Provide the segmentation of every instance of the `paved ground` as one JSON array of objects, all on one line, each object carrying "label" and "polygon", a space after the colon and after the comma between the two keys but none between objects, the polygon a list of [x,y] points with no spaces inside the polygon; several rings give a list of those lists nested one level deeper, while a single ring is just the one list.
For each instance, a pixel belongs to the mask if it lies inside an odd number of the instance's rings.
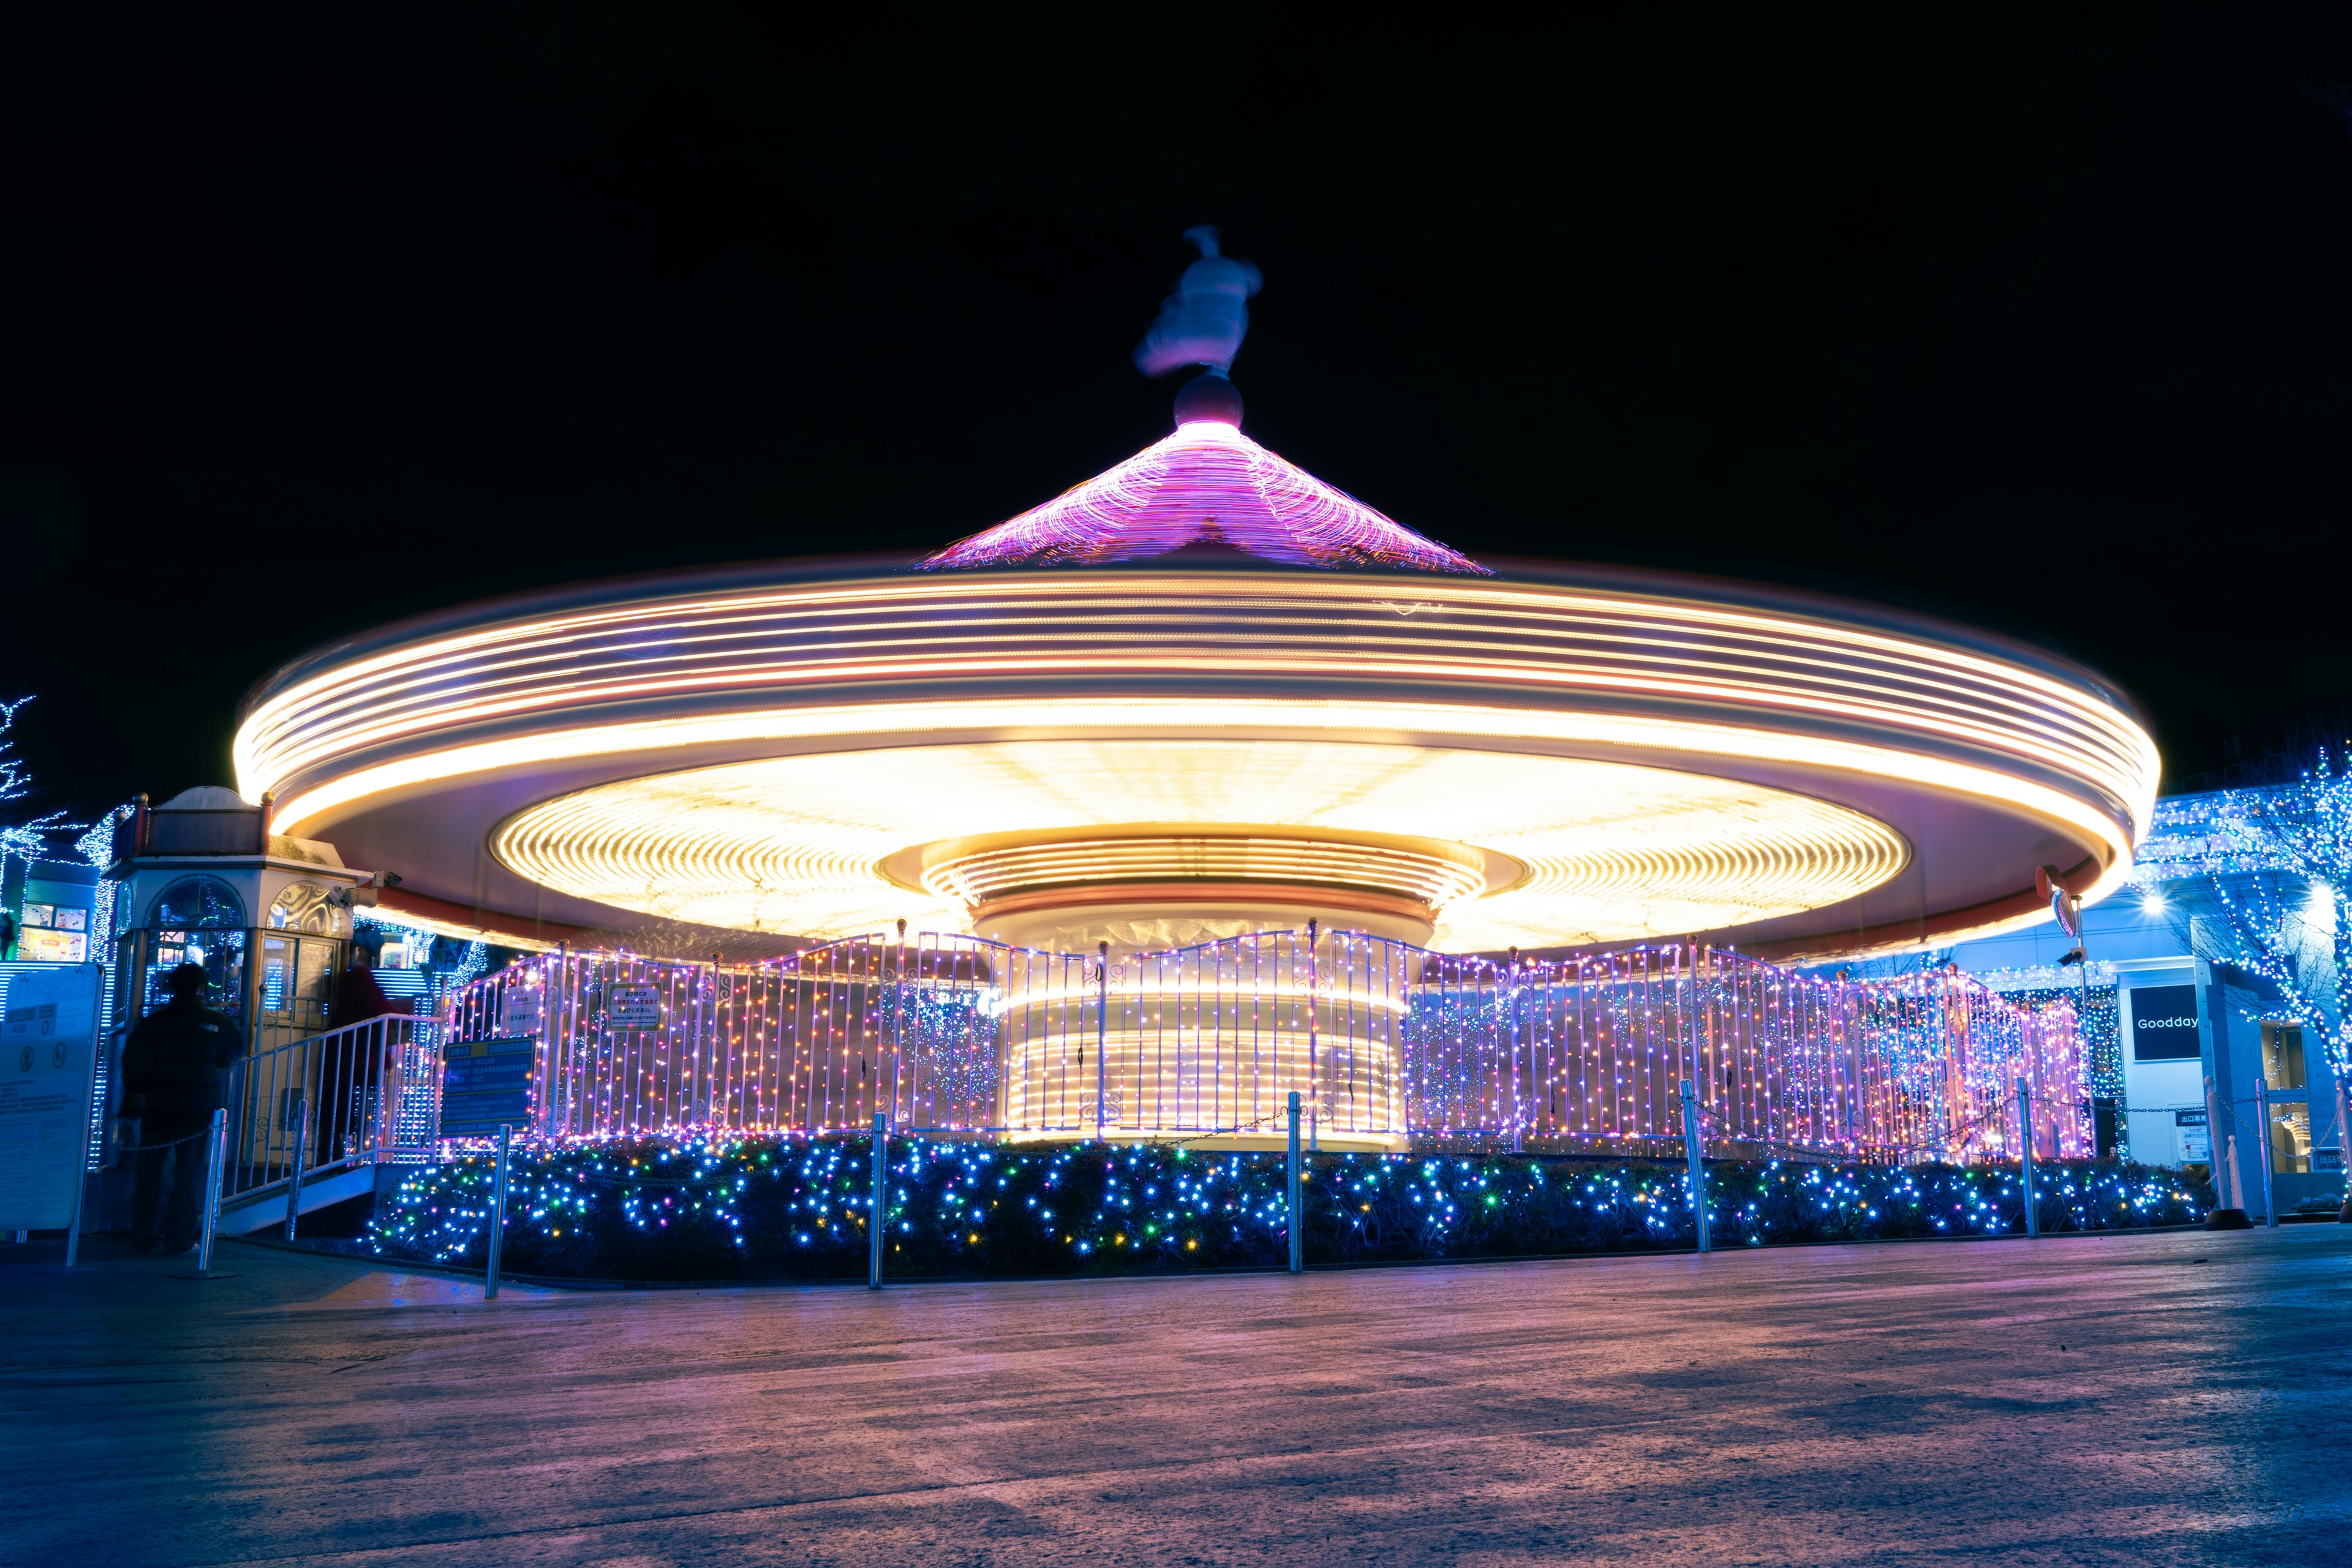
[{"label": "paved ground", "polygon": [[485,1305],[460,1283],[229,1244],[213,1282],[165,1279],[171,1265],[101,1250],[95,1268],[62,1275],[56,1248],[0,1247],[0,1563],[908,1563],[1370,1562],[2219,1563],[2352,1562],[2352,1226],[2278,1231],[1868,1247],[1275,1277],[664,1293],[514,1295]]}]

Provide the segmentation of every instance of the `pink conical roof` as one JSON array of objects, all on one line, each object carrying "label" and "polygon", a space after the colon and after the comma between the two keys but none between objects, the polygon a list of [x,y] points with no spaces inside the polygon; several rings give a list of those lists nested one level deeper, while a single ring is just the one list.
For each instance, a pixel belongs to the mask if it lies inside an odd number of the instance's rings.
[{"label": "pink conical roof", "polygon": [[1260,447],[1230,424],[1201,419],[1053,500],[941,550],[919,563],[926,569],[1108,563],[1160,555],[1194,545],[1227,545],[1248,555],[1296,565],[1403,567],[1446,573],[1492,574],[1469,558],[1408,529]]}]

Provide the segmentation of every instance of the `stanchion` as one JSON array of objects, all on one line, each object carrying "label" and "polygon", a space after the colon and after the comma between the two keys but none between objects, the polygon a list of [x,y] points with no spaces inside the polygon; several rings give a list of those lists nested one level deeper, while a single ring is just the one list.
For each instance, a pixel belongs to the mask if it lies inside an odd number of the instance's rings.
[{"label": "stanchion", "polygon": [[1682,1084],[1684,1130],[1697,1251],[1705,1253],[1711,1251],[1711,1239],[1706,1196],[1701,1126],[1694,1085],[1686,1078]]},{"label": "stanchion", "polygon": [[1303,1223],[1301,1152],[1301,1100],[1298,1092],[1293,1089],[1288,1096],[1287,1191],[1288,1270],[1293,1273],[1303,1272]]},{"label": "stanchion", "polygon": [[222,1182],[226,1162],[226,1109],[216,1109],[213,1113],[206,1145],[207,1152],[203,1213],[197,1264],[194,1275],[185,1277],[203,1280],[211,1277],[211,1263],[215,1246]]},{"label": "stanchion", "polygon": [[2254,1084],[2258,1165],[2265,1212],[2265,1226],[2275,1228],[2279,1224],[2271,1141],[2272,1132],[2266,1080],[2257,1077]]},{"label": "stanchion", "polygon": [[883,1278],[883,1236],[886,1214],[887,1114],[877,1111],[874,1126],[874,1146],[869,1221],[869,1289],[881,1289]]},{"label": "stanchion", "polygon": [[305,1166],[310,1146],[310,1105],[305,1095],[298,1090],[295,1119],[297,1138],[292,1155],[288,1204],[284,1236],[288,1242],[296,1240],[301,1190]]},{"label": "stanchion", "polygon": [[2347,1074],[2335,1073],[2336,1146],[2345,1173],[2342,1202],[2338,1215],[2338,1223],[2352,1224],[2352,1104],[2347,1104]]},{"label": "stanchion", "polygon": [[485,1300],[495,1300],[499,1296],[504,1220],[507,1198],[511,1124],[501,1124],[499,1128],[487,1257]]},{"label": "stanchion", "polygon": [[2021,1074],[2015,1080],[2021,1131],[2021,1161],[2022,1196],[2026,1232],[2029,1238],[2038,1238],[2039,1231],[2034,1181],[2034,1156],[2031,1090],[2028,1081]]}]

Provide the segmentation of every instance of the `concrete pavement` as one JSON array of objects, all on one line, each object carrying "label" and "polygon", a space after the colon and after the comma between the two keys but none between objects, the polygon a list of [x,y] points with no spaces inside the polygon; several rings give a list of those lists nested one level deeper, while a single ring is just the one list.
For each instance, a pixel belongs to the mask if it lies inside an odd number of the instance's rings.
[{"label": "concrete pavement", "polygon": [[2352,1561],[2352,1226],[2257,1231],[1848,1247],[1280,1276],[656,1292],[515,1292],[486,1305],[466,1283],[231,1243],[218,1261],[236,1279],[170,1280],[189,1260],[134,1259],[101,1241],[89,1268],[62,1275],[57,1247],[0,1247],[1,1558],[12,1563],[2235,1563]]}]

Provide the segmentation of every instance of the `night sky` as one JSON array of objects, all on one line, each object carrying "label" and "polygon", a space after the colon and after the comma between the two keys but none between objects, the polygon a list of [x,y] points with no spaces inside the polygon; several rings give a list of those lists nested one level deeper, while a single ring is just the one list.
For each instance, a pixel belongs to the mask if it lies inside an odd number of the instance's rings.
[{"label": "night sky", "polygon": [[430,32],[390,11],[370,17],[113,21],[103,37],[0,38],[0,697],[37,693],[14,734],[44,792],[0,811],[76,810],[231,778],[226,752],[239,697],[281,660],[375,622],[497,592],[646,569],[787,555],[922,552],[1048,498],[1164,434],[1173,384],[1143,380],[1128,355],[1192,253],[1180,231],[1210,222],[1266,276],[1235,375],[1255,438],[1410,525],[1467,552],[1671,566],[1786,583],[1936,610],[2053,645],[2119,679],[2154,714],[2172,788],[2208,787],[2303,723],[2344,713],[2352,660],[2336,586],[2352,470],[2352,34],[2328,14],[2136,6],[1731,21],[1611,12],[1538,34],[1439,23],[1428,8],[1271,26],[1234,10],[1150,10],[1135,30],[899,26],[819,36],[784,6],[759,24],[495,20]]}]

